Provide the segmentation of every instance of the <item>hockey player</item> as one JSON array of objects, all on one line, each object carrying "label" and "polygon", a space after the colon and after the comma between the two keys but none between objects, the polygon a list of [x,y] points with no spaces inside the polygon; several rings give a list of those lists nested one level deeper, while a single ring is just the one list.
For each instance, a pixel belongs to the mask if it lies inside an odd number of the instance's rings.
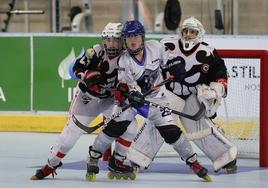
[{"label": "hockey player", "polygon": [[[161,73],[160,67],[166,63],[167,58],[164,46],[157,41],[152,40],[145,42],[145,31],[143,25],[137,20],[127,21],[124,26],[123,33],[126,51],[121,56],[118,63],[120,68],[118,75],[119,84],[117,88],[116,100],[122,103],[129,102],[133,106],[126,110],[118,117],[113,120],[113,125],[111,126],[107,125],[102,134],[100,133],[93,144],[92,149],[97,153],[103,153],[108,147],[114,138],[126,134],[131,135],[130,128],[126,131],[126,126],[135,120],[135,116],[139,113],[152,122],[166,142],[172,145],[175,151],[179,153],[179,154],[196,174],[207,181],[211,181],[210,177],[207,174],[207,169],[201,166],[197,160],[196,156],[189,142],[175,122],[171,114],[168,110],[151,107],[143,104],[142,100],[136,100],[138,99],[142,99],[144,94],[154,86],[160,83],[163,79]],[[112,158],[112,162],[109,163],[110,177],[123,177],[133,173],[133,168],[124,165],[123,162],[126,157],[127,151],[115,151]],[[165,86],[161,86],[159,90],[155,91],[147,96],[146,99],[154,99],[160,101],[166,101],[165,93]],[[130,142],[125,142],[124,144],[127,148],[132,143]],[[94,160],[93,154],[91,156],[90,160]],[[120,106],[115,107],[120,109]]]},{"label": "hockey player", "polygon": [[115,88],[117,80],[117,61],[119,56],[123,50],[123,44],[121,36],[123,24],[119,23],[108,23],[105,27],[101,35],[103,40],[103,44],[97,44],[83,52],[80,57],[77,58],[73,70],[79,81],[77,85],[77,89],[76,94],[70,106],[69,117],[67,124],[59,136],[55,144],[52,146],[50,154],[48,157],[47,164],[40,169],[37,170],[35,175],[30,178],[33,180],[37,180],[42,179],[52,174],[53,178],[58,167],[62,166],[62,160],[74,145],[80,137],[85,132],[79,127],[84,126],[88,126],[99,114],[103,113],[104,116],[108,116],[111,112],[114,102],[113,93],[109,90]]},{"label": "hockey player", "polygon": [[[167,89],[176,95],[171,97],[173,99],[172,104],[184,103],[184,107],[181,108],[182,112],[189,114],[196,112],[199,108],[201,101],[206,107],[206,112],[205,117],[197,121],[190,120],[186,118],[180,117],[181,122],[186,131],[193,134],[208,129],[213,130],[211,134],[203,137],[203,138],[194,140],[194,142],[213,163],[214,170],[219,171],[222,167],[226,173],[236,173],[236,161],[237,149],[224,135],[212,121],[212,120],[216,115],[217,110],[221,103],[222,97],[225,97],[227,93],[227,71],[223,59],[221,59],[215,49],[203,41],[203,38],[205,31],[201,23],[193,17],[187,18],[189,19],[184,20],[180,28],[179,38],[166,38],[161,41],[166,47],[167,50],[171,53],[170,58],[167,63],[167,65],[177,65],[175,66],[168,66],[163,69],[163,76],[165,77],[170,74],[175,75],[175,80],[167,85]],[[154,157],[160,148],[163,142],[162,139],[155,129],[151,125],[147,123],[146,128],[143,132],[150,132],[149,134],[155,135],[155,139],[150,138],[150,140],[145,141],[147,136],[146,134],[140,136],[133,145],[130,150],[138,151],[142,153],[142,155],[149,156],[149,162],[142,166],[146,166]],[[154,151],[151,153],[143,147],[145,142],[149,142],[155,146]],[[129,157],[136,163],[141,159],[136,160],[133,156],[133,152],[130,152]]]}]

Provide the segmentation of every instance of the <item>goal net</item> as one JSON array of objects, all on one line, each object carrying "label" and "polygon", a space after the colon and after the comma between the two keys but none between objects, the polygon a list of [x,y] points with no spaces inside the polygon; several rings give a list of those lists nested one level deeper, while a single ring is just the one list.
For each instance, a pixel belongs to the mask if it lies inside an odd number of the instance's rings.
[{"label": "goal net", "polygon": [[[249,158],[259,158],[260,162],[260,166],[268,166],[268,140],[264,137],[268,135],[268,112],[267,91],[266,86],[268,82],[267,77],[268,71],[267,67],[268,53],[264,50],[218,50],[219,54],[225,61],[229,76],[228,83],[228,96],[223,100],[222,104],[217,113],[218,117],[214,120],[219,126],[223,128],[227,136],[238,147],[238,157]],[[172,156],[176,155],[171,147],[165,144],[160,150],[158,156]]]}]

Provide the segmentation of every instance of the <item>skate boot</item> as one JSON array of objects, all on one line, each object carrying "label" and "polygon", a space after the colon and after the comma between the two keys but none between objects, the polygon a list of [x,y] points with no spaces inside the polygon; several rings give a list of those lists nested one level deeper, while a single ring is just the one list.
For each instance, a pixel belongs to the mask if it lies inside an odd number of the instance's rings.
[{"label": "skate boot", "polygon": [[34,180],[39,180],[43,179],[51,174],[52,174],[52,175],[54,179],[54,175],[57,175],[56,170],[57,168],[62,166],[62,162],[61,162],[56,166],[53,167],[49,165],[49,161],[48,164],[44,166],[40,169],[37,170],[35,175],[34,175],[29,179]]},{"label": "skate boot", "polygon": [[118,180],[122,179],[127,180],[128,178],[135,181],[136,175],[134,171],[133,167],[123,164],[123,161],[127,158],[117,153],[114,153],[112,157],[110,158],[108,168],[109,169],[108,176],[109,179],[114,179],[114,178]]},{"label": "skate boot", "polygon": [[237,172],[236,159],[227,164],[223,167],[222,167],[224,170],[226,174],[233,174]]},{"label": "skate boot", "polygon": [[92,146],[90,146],[89,149],[89,156],[87,162],[87,167],[86,180],[89,181],[96,181],[96,174],[98,174],[99,173],[98,160],[102,157],[102,153],[101,153],[97,151],[92,149]]},{"label": "skate boot", "polygon": [[130,162],[132,167],[135,173],[139,173],[140,169],[140,166],[137,164],[131,161]]},{"label": "skate boot", "polygon": [[199,163],[197,159],[196,153],[190,157],[186,160],[186,164],[189,165],[193,172],[199,177],[203,179],[207,182],[212,182],[212,180],[210,176],[208,176],[208,170]]}]

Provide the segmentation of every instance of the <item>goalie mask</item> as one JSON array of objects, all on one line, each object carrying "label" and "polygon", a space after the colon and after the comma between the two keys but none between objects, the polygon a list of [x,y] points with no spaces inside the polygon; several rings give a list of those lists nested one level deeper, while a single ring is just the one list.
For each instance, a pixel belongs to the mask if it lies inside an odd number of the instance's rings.
[{"label": "goalie mask", "polygon": [[180,28],[180,32],[179,34],[181,42],[182,42],[183,48],[185,51],[189,51],[190,50],[199,43],[200,43],[204,40],[203,39],[205,32],[204,28],[200,21],[193,17],[187,18],[189,19],[184,20]]},{"label": "goalie mask", "polygon": [[108,56],[115,56],[119,55],[123,48],[122,35],[123,24],[119,23],[111,23],[111,22],[107,24],[101,34],[103,40],[103,44],[106,52]]}]

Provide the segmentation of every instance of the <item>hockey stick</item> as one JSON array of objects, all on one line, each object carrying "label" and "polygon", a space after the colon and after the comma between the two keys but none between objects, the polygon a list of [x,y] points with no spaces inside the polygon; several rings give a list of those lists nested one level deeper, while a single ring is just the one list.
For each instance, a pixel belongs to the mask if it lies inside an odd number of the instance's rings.
[{"label": "hockey stick", "polygon": [[126,94],[126,98],[127,97],[133,101],[144,103],[149,105],[153,107],[162,109],[164,111],[170,112],[177,115],[190,119],[196,121],[202,118],[204,115],[206,111],[205,105],[202,103],[201,102],[199,110],[196,114],[192,115],[186,114],[182,112],[177,111],[170,108],[162,105],[160,104],[155,103],[151,101],[146,100],[142,98],[137,97]]},{"label": "hockey stick", "polygon": [[[124,106],[118,111],[114,113],[108,118],[105,119],[100,123],[92,127],[88,127],[84,125],[80,122],[77,119],[73,114],[72,117],[72,118],[75,124],[81,129],[90,134],[99,128],[106,125],[112,120],[118,117],[126,110],[132,106],[132,104],[130,103]],[[152,88],[143,94],[142,96],[145,97],[149,95],[155,91],[160,89],[160,87],[172,81],[175,78],[172,76],[170,76],[157,85],[152,87]]]}]

